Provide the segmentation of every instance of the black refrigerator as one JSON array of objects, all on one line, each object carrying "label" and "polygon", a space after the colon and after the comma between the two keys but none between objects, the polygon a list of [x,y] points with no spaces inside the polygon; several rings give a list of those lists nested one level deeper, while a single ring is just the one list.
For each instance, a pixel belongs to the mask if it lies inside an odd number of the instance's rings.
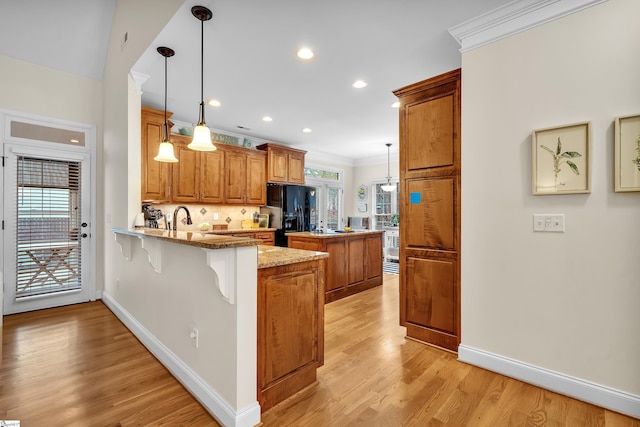
[{"label": "black refrigerator", "polygon": [[284,233],[310,231],[314,231],[317,226],[316,191],[314,187],[286,184],[277,184],[269,183],[267,186],[267,207],[261,207],[261,213],[265,214],[269,214],[269,227],[276,229],[275,234],[275,244],[279,246],[287,247],[287,238]]}]

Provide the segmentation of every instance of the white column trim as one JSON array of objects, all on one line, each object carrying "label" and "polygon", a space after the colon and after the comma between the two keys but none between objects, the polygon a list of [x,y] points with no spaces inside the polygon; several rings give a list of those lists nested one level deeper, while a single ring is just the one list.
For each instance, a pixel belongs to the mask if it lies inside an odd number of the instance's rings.
[{"label": "white column trim", "polygon": [[131,70],[130,75],[133,80],[135,84],[135,90],[138,95],[143,95],[142,86],[151,76]]},{"label": "white column trim", "polygon": [[551,21],[607,1],[608,0],[515,0],[500,7],[467,21],[449,28],[449,32],[458,42],[461,46],[460,52],[465,52]]},{"label": "white column trim", "polygon": [[640,396],[631,394],[598,384],[508,358],[503,356],[461,344],[458,349],[458,360],[467,363],[559,393],[599,406],[640,419]]}]

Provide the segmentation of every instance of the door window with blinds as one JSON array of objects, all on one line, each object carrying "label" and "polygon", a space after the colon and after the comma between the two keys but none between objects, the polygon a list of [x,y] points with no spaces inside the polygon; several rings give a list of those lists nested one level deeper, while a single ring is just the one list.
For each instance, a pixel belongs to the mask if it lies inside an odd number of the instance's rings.
[{"label": "door window with blinds", "polygon": [[16,173],[16,202],[15,206],[16,246],[16,264],[15,299],[81,289],[81,218],[81,170],[82,166],[80,162],[38,158],[26,156],[17,156]]}]

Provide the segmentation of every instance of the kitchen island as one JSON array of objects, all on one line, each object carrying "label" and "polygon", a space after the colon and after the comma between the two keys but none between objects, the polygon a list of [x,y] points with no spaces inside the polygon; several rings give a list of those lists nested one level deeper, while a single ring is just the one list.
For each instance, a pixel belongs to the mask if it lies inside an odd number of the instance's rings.
[{"label": "kitchen island", "polygon": [[371,230],[364,231],[336,232],[317,233],[309,232],[288,233],[288,247],[306,250],[326,252],[330,254],[327,264],[325,282],[325,304],[383,284],[382,267],[382,238],[385,231]]},{"label": "kitchen island", "polygon": [[[150,229],[132,230],[112,229],[122,254],[114,283],[105,284],[102,300],[134,334],[204,406],[224,426],[253,426],[259,423],[261,408],[257,398],[262,394],[266,405],[276,403],[315,381],[315,369],[323,363],[323,327],[322,298],[311,295],[317,285],[316,295],[322,295],[322,264],[328,255],[308,251],[272,253],[273,247],[260,245],[262,240],[207,233]],[[304,327],[306,336],[289,339],[297,326]],[[301,324],[291,326],[284,323],[293,317]],[[299,307],[285,304],[285,300],[293,304],[305,304]],[[291,344],[311,346],[292,348]]]}]

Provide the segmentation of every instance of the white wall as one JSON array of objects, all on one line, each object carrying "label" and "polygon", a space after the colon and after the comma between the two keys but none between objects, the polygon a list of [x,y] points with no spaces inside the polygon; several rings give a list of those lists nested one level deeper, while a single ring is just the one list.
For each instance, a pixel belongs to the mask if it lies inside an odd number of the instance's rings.
[{"label": "white wall", "polygon": [[0,80],[0,108],[93,125],[97,127],[98,140],[101,140],[102,108],[102,93],[101,82],[0,55],[0,69],[2,73]]},{"label": "white wall", "polygon": [[[640,193],[621,194],[613,192],[613,117],[640,113],[640,3],[636,0],[613,0],[463,54],[462,128],[462,344],[640,397]],[[591,120],[593,132],[591,195],[531,196],[531,130],[579,122]],[[566,215],[566,232],[562,234],[532,232],[533,213],[562,213]]]},{"label": "white wall", "polygon": [[[349,190],[345,189],[345,198],[349,197],[352,202],[351,210],[346,213],[346,216],[365,216],[372,217],[375,212],[373,204],[373,196],[371,193],[371,183],[377,181],[385,181],[389,168],[392,180],[398,181],[399,177],[399,168],[398,153],[395,153],[395,156],[391,155],[391,161],[388,166],[386,158],[383,163],[371,164],[364,166],[358,166],[354,167],[353,180],[353,185]],[[357,190],[360,185],[365,185],[367,188],[367,212],[362,212],[358,211],[357,206],[360,202],[357,197]]]},{"label": "white wall", "polygon": [[[99,147],[102,140],[102,93],[101,82],[0,55],[0,109],[8,110],[45,117],[95,126],[97,143]],[[99,261],[94,271],[97,271],[97,289],[101,289],[102,266]],[[0,325],[2,316],[3,294],[0,290]],[[4,189],[0,187],[0,194],[4,200]],[[96,258],[100,259],[99,245]],[[100,226],[96,226],[94,230],[100,230]]]},{"label": "white wall", "polygon": [[[130,84],[129,70],[166,24],[183,2],[179,0],[142,0],[134,2],[117,1],[103,81],[104,103],[104,143],[98,147],[102,154],[99,170],[100,184],[98,192],[102,197],[99,206],[99,216],[98,221],[102,226],[100,235],[103,249],[103,254],[98,253],[98,259],[104,259],[104,290],[115,284],[114,268],[118,261],[119,252],[113,240],[112,227],[127,228],[136,211],[136,205],[130,206],[130,200],[139,200],[140,184],[139,154],[136,155],[135,148],[130,152],[129,145],[136,147],[139,153],[140,140],[139,119],[140,106]],[[128,42],[123,50],[120,46],[120,42],[125,32],[128,32]],[[127,166],[137,161],[138,167],[132,169]],[[134,123],[129,123],[130,117]]]}]

